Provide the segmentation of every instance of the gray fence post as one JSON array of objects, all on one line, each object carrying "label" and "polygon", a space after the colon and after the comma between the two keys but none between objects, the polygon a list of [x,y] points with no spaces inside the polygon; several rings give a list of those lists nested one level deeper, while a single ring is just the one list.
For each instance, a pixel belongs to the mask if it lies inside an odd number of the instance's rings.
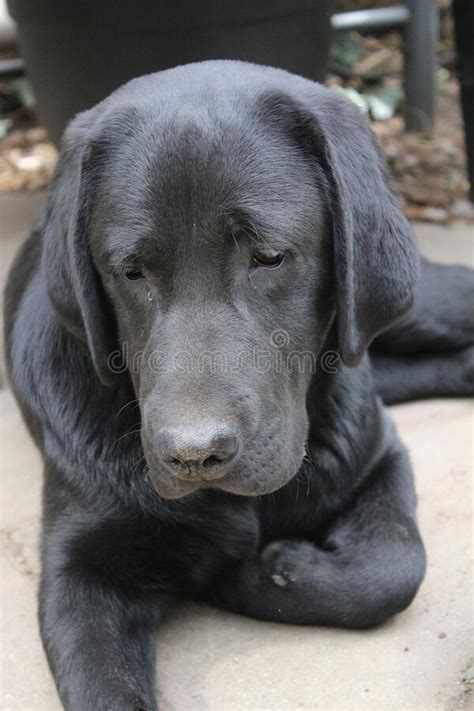
[{"label": "gray fence post", "polygon": [[405,45],[405,65],[404,72],[405,94],[405,112],[406,130],[414,132],[431,132],[434,120],[435,70],[435,52],[438,35],[438,18],[435,0],[407,0],[407,4],[410,14],[410,19],[404,29]]}]

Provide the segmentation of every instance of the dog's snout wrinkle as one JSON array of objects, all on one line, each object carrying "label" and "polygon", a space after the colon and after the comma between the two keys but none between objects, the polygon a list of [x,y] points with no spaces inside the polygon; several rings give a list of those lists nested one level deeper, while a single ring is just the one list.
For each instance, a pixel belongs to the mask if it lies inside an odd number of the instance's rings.
[{"label": "dog's snout wrinkle", "polygon": [[183,479],[209,481],[222,477],[227,473],[229,464],[235,459],[239,445],[239,438],[236,429],[229,426],[210,423],[201,424],[191,427],[180,426],[161,428],[157,434],[156,443],[159,455],[164,465],[176,476]]}]

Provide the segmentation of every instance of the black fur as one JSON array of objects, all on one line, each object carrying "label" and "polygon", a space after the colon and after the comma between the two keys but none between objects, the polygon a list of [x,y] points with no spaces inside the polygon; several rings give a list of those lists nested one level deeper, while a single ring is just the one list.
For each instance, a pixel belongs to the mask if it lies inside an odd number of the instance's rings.
[{"label": "black fur", "polygon": [[[383,164],[362,113],[330,90],[281,71],[237,62],[209,62],[175,69],[132,81],[89,112],[79,115],[67,129],[48,206],[14,263],[6,292],[6,350],[11,384],[32,435],[43,454],[45,470],[40,619],[43,642],[62,702],[69,711],[155,709],[154,632],[171,598],[184,595],[264,620],[359,628],[379,623],[408,606],[424,577],[425,555],[415,518],[415,496],[410,462],[376,391],[389,402],[423,396],[472,394],[472,279],[469,270],[422,264],[421,281],[415,295],[419,261],[409,226],[389,189]],[[233,455],[189,459],[189,450],[200,453],[209,430]],[[256,268],[252,257],[256,248],[286,255],[278,269]],[[197,368],[191,356],[217,353],[219,368],[205,359]],[[273,358],[268,369],[256,367],[256,352]],[[121,266],[144,273],[146,278],[128,281]],[[303,354],[303,367],[289,367],[290,360]],[[168,453],[183,441],[178,459]],[[366,351],[375,337],[372,358]],[[158,353],[159,367],[149,365]]]}]

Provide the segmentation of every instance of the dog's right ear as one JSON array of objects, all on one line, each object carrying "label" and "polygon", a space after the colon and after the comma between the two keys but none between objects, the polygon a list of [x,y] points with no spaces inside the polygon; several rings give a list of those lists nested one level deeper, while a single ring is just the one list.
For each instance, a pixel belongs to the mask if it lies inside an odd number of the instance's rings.
[{"label": "dog's right ear", "polygon": [[115,321],[98,273],[92,259],[89,242],[90,199],[100,167],[91,133],[93,110],[79,115],[68,127],[63,139],[60,157],[43,220],[40,226],[44,242],[42,268],[49,298],[67,329],[88,345],[94,367],[101,381],[110,386],[115,379],[108,365],[109,354],[115,349]]},{"label": "dog's right ear", "polygon": [[269,92],[262,95],[259,106],[260,114],[266,116],[266,123],[277,120],[303,150],[307,160],[311,160],[323,170],[327,185],[318,192],[327,192],[327,204],[332,217],[334,252],[338,342],[343,362],[350,367],[357,365],[374,338],[409,310],[413,302],[419,267],[418,250],[409,224],[390,186],[384,163],[368,121],[360,109],[334,91],[290,76],[285,90]]}]

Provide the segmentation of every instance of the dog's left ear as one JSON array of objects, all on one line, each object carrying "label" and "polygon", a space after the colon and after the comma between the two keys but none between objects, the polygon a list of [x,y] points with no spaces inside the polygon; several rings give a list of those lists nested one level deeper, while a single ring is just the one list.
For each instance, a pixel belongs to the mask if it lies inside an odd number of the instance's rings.
[{"label": "dog's left ear", "polygon": [[89,244],[90,199],[93,193],[100,164],[100,151],[90,136],[94,109],[80,115],[72,121],[64,134],[59,161],[40,229],[44,240],[42,268],[49,298],[66,328],[76,337],[88,345],[92,362],[96,372],[103,384],[112,385],[115,380],[108,363],[109,355],[115,347],[115,321],[98,273],[94,265]]},{"label": "dog's left ear", "polygon": [[419,255],[410,226],[389,186],[386,167],[367,119],[360,109],[334,91],[313,85],[313,89],[304,96],[303,114],[299,113],[299,134],[305,136],[313,156],[323,168],[329,185],[329,200],[333,226],[338,341],[343,361],[347,366],[356,366],[373,338],[408,311],[412,305],[419,268]]}]

